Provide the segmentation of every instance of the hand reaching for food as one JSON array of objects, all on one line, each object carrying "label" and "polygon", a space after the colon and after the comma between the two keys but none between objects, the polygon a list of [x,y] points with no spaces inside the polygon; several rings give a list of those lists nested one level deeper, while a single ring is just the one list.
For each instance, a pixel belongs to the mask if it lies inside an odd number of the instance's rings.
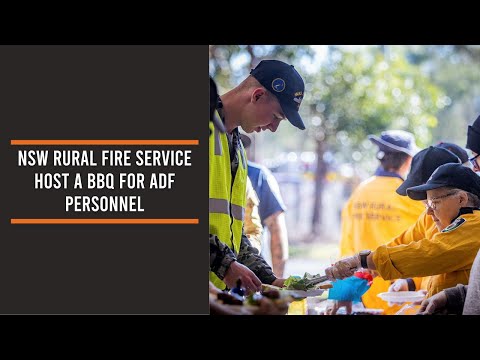
[{"label": "hand reaching for food", "polygon": [[325,273],[328,278],[328,280],[333,281],[340,279],[344,279],[353,275],[357,269],[361,267],[359,254],[355,255],[336,262],[333,266],[326,268]]},{"label": "hand reaching for food", "polygon": [[247,293],[250,294],[261,290],[262,283],[254,273],[250,269],[234,260],[231,264],[225,275],[223,280],[227,286],[231,289],[235,287],[238,280],[240,280]]}]

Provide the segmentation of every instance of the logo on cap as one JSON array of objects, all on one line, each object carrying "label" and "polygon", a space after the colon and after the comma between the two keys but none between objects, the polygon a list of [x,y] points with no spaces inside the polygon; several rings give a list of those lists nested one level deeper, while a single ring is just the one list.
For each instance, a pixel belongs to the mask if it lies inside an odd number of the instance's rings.
[{"label": "logo on cap", "polygon": [[280,78],[277,78],[272,81],[272,89],[277,92],[281,92],[284,91],[285,87],[285,82],[284,80]]},{"label": "logo on cap", "polygon": [[293,100],[297,103],[297,110],[298,110],[303,99],[303,92],[301,91],[299,91],[294,94],[295,96]]}]

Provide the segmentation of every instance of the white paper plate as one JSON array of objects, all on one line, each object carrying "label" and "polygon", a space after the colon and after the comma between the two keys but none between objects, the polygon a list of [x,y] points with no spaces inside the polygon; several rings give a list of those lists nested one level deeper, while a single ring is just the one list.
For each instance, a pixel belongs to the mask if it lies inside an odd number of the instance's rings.
[{"label": "white paper plate", "polygon": [[400,291],[398,292],[386,292],[380,293],[376,296],[379,296],[382,300],[395,303],[414,302],[420,301],[424,299],[425,295],[421,292],[411,291]]}]

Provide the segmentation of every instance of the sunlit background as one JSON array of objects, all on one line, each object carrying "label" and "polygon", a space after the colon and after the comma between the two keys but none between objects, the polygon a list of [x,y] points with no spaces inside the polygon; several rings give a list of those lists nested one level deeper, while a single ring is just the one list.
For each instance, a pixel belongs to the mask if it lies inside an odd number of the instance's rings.
[{"label": "sunlit background", "polygon": [[294,65],[305,81],[305,96],[300,109],[307,130],[301,131],[284,121],[276,133],[264,132],[254,135],[252,160],[270,168],[279,183],[284,200],[288,208],[286,214],[290,247],[290,258],[286,266],[286,275],[301,274],[306,271],[318,273],[336,257],[340,232],[340,211],[357,184],[372,175],[379,162],[375,158],[375,148],[367,138],[368,134],[377,134],[388,129],[402,129],[414,133],[419,147],[423,148],[441,141],[453,142],[464,147],[466,142],[467,126],[473,122],[480,113],[480,46],[462,45],[449,46],[376,45],[329,46],[323,45],[210,45],[210,73],[217,83],[221,94],[238,85],[262,59],[279,59]]}]

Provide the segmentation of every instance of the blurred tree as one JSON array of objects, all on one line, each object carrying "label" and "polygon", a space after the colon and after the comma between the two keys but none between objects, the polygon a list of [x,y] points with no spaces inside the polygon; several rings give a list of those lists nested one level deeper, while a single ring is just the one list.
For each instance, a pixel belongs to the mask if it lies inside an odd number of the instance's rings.
[{"label": "blurred tree", "polygon": [[465,53],[472,61],[477,63],[477,65],[480,61],[480,45],[454,45],[454,48],[456,51]]},{"label": "blurred tree", "polygon": [[471,124],[480,112],[480,45],[432,45],[426,46],[412,45],[406,47],[406,55],[409,60],[423,69],[432,82],[443,89],[445,96],[442,100],[447,106],[437,114],[438,120],[438,125],[432,132],[434,143],[443,140],[454,142],[461,146],[465,146],[466,140],[467,125]]},{"label": "blurred tree", "polygon": [[327,168],[324,158],[326,148],[335,153],[336,160],[341,163],[346,162],[353,163],[371,160],[365,158],[365,151],[371,144],[366,140],[367,134],[376,134],[387,129],[403,129],[415,133],[419,147],[431,142],[430,128],[437,126],[436,112],[445,105],[440,101],[443,95],[440,89],[431,83],[418,67],[410,64],[402,54],[397,53],[395,49],[389,49],[387,60],[384,55],[384,47],[367,48],[362,51],[348,52],[337,47],[330,46],[327,59],[318,73],[309,78],[310,88],[306,93],[310,123],[307,128],[316,145],[317,160],[316,181],[316,193],[312,219],[312,235],[321,234],[322,205],[322,191]]},{"label": "blurred tree", "polygon": [[311,58],[315,52],[307,45],[209,45],[210,67],[210,73],[215,79],[217,83],[222,89],[221,93],[234,87],[249,74],[250,70],[256,66],[262,59],[275,59],[284,61],[292,64],[297,67],[299,66],[299,59],[306,57]]}]

